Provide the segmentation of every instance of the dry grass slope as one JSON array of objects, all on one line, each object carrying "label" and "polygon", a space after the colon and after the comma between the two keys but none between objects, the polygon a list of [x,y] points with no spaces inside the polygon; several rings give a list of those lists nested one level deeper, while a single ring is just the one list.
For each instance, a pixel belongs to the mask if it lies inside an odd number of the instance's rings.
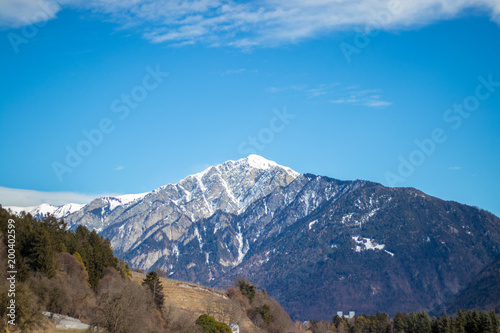
[{"label": "dry grass slope", "polygon": [[[165,297],[165,307],[170,311],[177,311],[185,313],[194,321],[202,314],[209,314],[215,317],[219,321],[228,323],[237,322],[243,332],[259,332],[259,330],[241,310],[238,305],[231,301],[225,292],[198,285],[191,283],[164,278],[160,278],[162,283]],[[141,284],[146,275],[141,273],[133,272],[132,281]]]}]

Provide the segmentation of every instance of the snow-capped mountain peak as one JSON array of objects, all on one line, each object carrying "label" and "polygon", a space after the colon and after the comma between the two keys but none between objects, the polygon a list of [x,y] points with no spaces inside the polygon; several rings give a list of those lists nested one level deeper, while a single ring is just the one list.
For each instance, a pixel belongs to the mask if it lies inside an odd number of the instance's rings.
[{"label": "snow-capped mountain peak", "polygon": [[147,193],[132,194],[128,194],[110,197],[107,197],[101,198],[108,201],[109,203],[109,210],[111,211],[113,210],[117,207],[122,205],[126,205],[137,200],[139,200],[145,197],[149,192],[145,192]]},{"label": "snow-capped mountain peak", "polygon": [[[148,237],[161,231],[165,237],[173,241],[183,237],[193,223],[210,217],[219,211],[225,213],[238,215],[242,213],[251,205],[276,190],[287,186],[295,180],[300,174],[287,167],[282,166],[257,155],[251,155],[235,161],[230,160],[218,165],[212,166],[199,173],[188,176],[175,184],[167,184],[149,193],[96,199],[79,211],[68,217],[67,221],[71,227],[81,224],[104,234],[111,239],[115,251],[123,253],[138,246]],[[147,258],[147,262],[155,263],[156,259]],[[240,244],[242,253],[245,248],[244,244]]]},{"label": "snow-capped mountain peak", "polygon": [[252,154],[247,157],[239,161],[245,161],[250,166],[257,169],[264,169],[262,170],[272,169],[277,167],[286,170],[289,174],[294,176],[296,177],[300,174],[288,167],[282,166],[273,161],[268,160],[258,155]]},{"label": "snow-capped mountain peak", "polygon": [[[231,213],[238,213],[247,208],[250,203],[267,194],[277,186],[285,186],[301,174],[255,154],[235,161],[230,160],[218,165],[209,167],[202,172],[189,176],[175,184],[169,184],[161,187],[151,192],[113,196],[107,196],[96,199],[87,205],[76,204],[72,203],[61,206],[57,206],[49,204],[44,204],[37,206],[23,207],[11,206],[7,208],[17,215],[24,211],[38,218],[50,214],[58,218],[65,218],[73,214],[72,222],[76,216],[84,216],[83,207],[94,210],[98,206],[103,209],[99,218],[99,227],[89,223],[89,227],[102,230],[105,223],[104,219],[119,207],[125,207],[141,201],[150,194],[156,195],[160,193],[168,194],[166,200],[177,204],[183,204],[201,202],[201,211],[191,217],[195,219],[208,217],[218,209]],[[275,173],[282,176],[276,178],[272,177]]]},{"label": "snow-capped mountain peak", "polygon": [[296,177],[300,174],[288,167],[280,165],[273,161],[267,159],[258,155],[252,154],[246,157],[235,161],[233,160],[229,160],[221,164],[215,166],[211,166],[207,168],[201,172],[195,174],[187,177],[195,177],[201,179],[214,168],[220,170],[225,170],[227,171],[237,169],[252,169],[267,170],[271,170],[275,168],[279,168],[284,170],[293,177]]},{"label": "snow-capped mountain peak", "polygon": [[[287,185],[300,175],[300,174],[287,167],[282,166],[274,162],[257,155],[252,155],[235,161],[230,160],[218,165],[210,167],[199,173],[187,177],[174,185],[165,185],[162,189],[168,191],[169,186],[174,186],[178,188],[182,194],[179,198],[175,198],[175,202],[181,202],[186,203],[197,197],[202,202],[202,206],[206,206],[208,213],[207,217],[219,209],[229,213],[240,213],[256,200],[268,194],[277,187]],[[182,195],[185,193],[186,195],[183,199]]]},{"label": "snow-capped mountain peak", "polygon": [[[175,184],[168,184],[148,193],[101,197],[84,206],[80,206],[71,210],[54,207],[31,207],[30,211],[42,210],[43,214],[34,214],[37,218],[49,213],[54,214],[58,218],[64,218],[71,228],[82,225],[100,232],[110,238],[116,252],[124,253],[138,246],[150,236],[161,231],[164,237],[174,241],[184,237],[192,224],[212,216],[218,212],[236,215],[242,214],[252,204],[277,190],[290,184],[301,174],[257,155],[252,155],[235,161],[230,160],[218,165],[210,167],[199,173],[188,176]],[[248,249],[242,239],[239,244],[240,258]],[[154,263],[158,259],[148,258],[144,262]],[[231,261],[231,266],[240,261]],[[12,211],[28,210],[20,208]],[[56,210],[62,212],[56,215]]]},{"label": "snow-capped mountain peak", "polygon": [[[443,303],[443,295],[458,291],[500,253],[500,220],[493,215],[475,208],[437,199],[410,188],[386,188],[380,184],[364,181],[345,181],[309,174],[301,174],[255,154],[238,160],[225,162],[148,193],[97,198],[77,211],[78,205],[28,207],[32,214],[73,212],[64,218],[69,227],[85,226],[110,239],[115,255],[124,259],[133,267],[145,270],[163,269],[171,278],[207,284],[221,289],[239,276],[248,276],[259,285],[295,301],[288,303],[293,314],[309,318],[315,315],[329,316],[337,310],[345,307],[344,299],[352,299],[355,308],[367,312],[377,312],[379,304],[386,304],[388,311],[408,311],[416,308],[429,309]],[[325,301],[317,306],[308,303],[312,299]]]},{"label": "snow-capped mountain peak", "polygon": [[57,206],[45,203],[37,206],[22,207],[12,206],[4,207],[9,210],[13,213],[17,215],[21,214],[23,211],[32,215],[38,218],[45,216],[48,214],[54,215],[57,219],[64,218],[69,215],[83,208],[85,205],[81,204],[69,203],[61,206]]}]

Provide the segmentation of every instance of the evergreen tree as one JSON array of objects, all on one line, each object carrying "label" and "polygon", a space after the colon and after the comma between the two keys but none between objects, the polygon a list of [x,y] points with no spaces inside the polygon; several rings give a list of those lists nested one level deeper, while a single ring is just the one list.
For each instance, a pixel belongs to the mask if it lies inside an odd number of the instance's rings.
[{"label": "evergreen tree", "polygon": [[440,333],[440,330],[441,318],[434,317],[432,320],[431,327],[432,333]]},{"label": "evergreen tree", "polygon": [[493,332],[497,333],[499,331],[499,327],[500,325],[498,317],[493,309],[489,313],[489,317],[490,315],[493,331]]},{"label": "evergreen tree", "polygon": [[439,325],[439,333],[452,333],[452,324],[450,319],[447,315],[446,313],[440,318]]},{"label": "evergreen tree", "polygon": [[428,314],[424,311],[418,313],[412,312],[410,313],[409,318],[408,333],[431,333],[432,331],[432,321]]},{"label": "evergreen tree", "polygon": [[394,320],[394,325],[395,333],[403,333],[407,331],[408,323],[408,315],[407,317],[406,313],[402,313],[398,312],[395,317]]},{"label": "evergreen tree", "polygon": [[418,314],[415,312],[410,312],[408,318],[408,327],[407,332],[410,333],[418,333]]},{"label": "evergreen tree", "polygon": [[465,329],[466,323],[466,315],[464,311],[463,310],[459,310],[454,322],[454,328],[455,332],[453,333],[466,333]]},{"label": "evergreen tree", "polygon": [[338,315],[335,315],[332,320],[332,324],[336,327],[334,328],[338,328],[343,319]]},{"label": "evergreen tree", "polygon": [[[40,309],[54,307],[61,311],[71,311],[82,313],[91,309],[85,308],[85,300],[89,294],[85,292],[85,281],[88,277],[92,287],[96,287],[107,266],[117,268],[118,260],[114,257],[109,240],[103,238],[80,225],[75,232],[68,230],[66,224],[49,215],[38,220],[29,214],[15,216],[0,207],[0,238],[6,244],[7,238],[1,236],[8,233],[9,219],[15,220],[16,233],[15,262],[17,272],[16,280],[16,321],[23,332],[30,328],[37,326],[41,319]],[[7,292],[0,282],[0,304],[4,301],[3,292]],[[62,257],[61,252],[68,252]],[[137,286],[142,292],[144,289]]]},{"label": "evergreen tree", "polygon": [[147,286],[150,291],[152,294],[153,300],[158,309],[161,309],[164,303],[164,298],[163,287],[157,272],[153,271],[149,273],[148,273],[146,277],[143,281],[142,284],[143,286]]},{"label": "evergreen tree", "polygon": [[475,310],[468,310],[465,316],[466,321],[465,326],[465,331],[468,333],[481,333],[480,328],[480,320],[478,312]]},{"label": "evergreen tree", "polygon": [[237,287],[239,288],[242,294],[248,298],[251,304],[256,294],[257,289],[255,285],[254,285],[244,278],[238,278],[236,282]]},{"label": "evergreen tree", "polygon": [[232,331],[230,327],[227,324],[216,321],[215,318],[206,314],[202,314],[196,321],[196,324],[200,326],[203,330],[204,333],[231,333]]},{"label": "evergreen tree", "polygon": [[54,252],[51,235],[47,229],[37,222],[32,231],[28,236],[24,245],[23,254],[28,260],[28,264],[33,270],[41,272],[47,275],[49,278],[53,276],[55,272],[55,263]]},{"label": "evergreen tree", "polygon": [[493,330],[493,326],[491,320],[491,318],[489,314],[483,311],[482,310],[479,314],[479,328],[480,332],[485,333],[498,333]]},{"label": "evergreen tree", "polygon": [[105,239],[99,236],[95,230],[85,235],[84,234],[83,247],[85,255],[83,258],[89,275],[89,282],[92,288],[95,290],[99,281],[103,276],[105,267],[112,267],[117,269],[118,260],[114,257],[109,239]]},{"label": "evergreen tree", "polygon": [[371,316],[373,322],[371,331],[374,333],[384,333],[388,331],[390,331],[391,321],[389,316],[385,313],[378,313],[374,316]]},{"label": "evergreen tree", "polygon": [[264,304],[256,309],[257,313],[259,313],[267,328],[270,325],[273,319],[270,306],[266,304]]},{"label": "evergreen tree", "polygon": [[124,260],[120,259],[118,261],[118,270],[120,274],[125,281],[130,281],[132,277],[132,274],[130,270],[129,266]]}]

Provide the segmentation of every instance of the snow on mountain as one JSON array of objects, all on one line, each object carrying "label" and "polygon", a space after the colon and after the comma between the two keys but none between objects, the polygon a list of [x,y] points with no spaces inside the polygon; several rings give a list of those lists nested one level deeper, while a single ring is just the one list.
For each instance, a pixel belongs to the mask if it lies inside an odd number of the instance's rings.
[{"label": "snow on mountain", "polygon": [[111,211],[115,209],[116,207],[121,206],[127,205],[134,201],[139,200],[145,197],[149,192],[145,192],[147,193],[133,194],[129,194],[112,197],[104,197],[101,199],[106,200],[107,200],[109,204],[109,210]]},{"label": "snow on mountain", "polygon": [[267,170],[265,169],[272,169],[278,167],[283,169],[287,171],[291,176],[296,177],[300,174],[291,169],[290,168],[278,165],[276,162],[268,160],[258,155],[252,154],[245,159],[241,160],[240,161],[248,163],[248,165],[254,168]]},{"label": "snow on mountain", "polygon": [[[331,314],[344,307],[367,313],[426,310],[441,304],[463,287],[488,263],[500,254],[500,218],[475,208],[431,197],[411,188],[390,188],[368,181],[345,181],[309,174],[302,174],[256,155],[251,155],[245,158],[220,164],[148,193],[98,198],[84,206],[55,207],[48,205],[28,208],[37,214],[51,213],[63,216],[71,229],[83,225],[110,239],[115,253],[136,268],[145,270],[162,269],[171,277],[219,288],[229,285],[239,276],[244,276],[270,292],[296,318],[331,318]],[[14,212],[27,208],[12,207]]]},{"label": "snow on mountain", "polygon": [[[80,224],[95,230],[110,238],[115,251],[121,254],[140,245],[146,239],[161,229],[162,235],[157,237],[173,240],[181,239],[192,223],[211,216],[218,211],[234,214],[239,214],[246,210],[254,201],[271,193],[275,188],[285,186],[292,182],[300,174],[290,169],[255,154],[236,161],[229,161],[209,168],[197,174],[189,176],[175,184],[168,184],[148,193],[104,197],[96,199],[87,205],[75,207],[67,212],[54,206],[50,207],[15,208],[17,212],[24,210],[36,211],[40,210],[46,213],[62,212],[56,216],[62,218],[73,228]],[[149,254],[142,265],[150,266],[166,254],[165,249],[161,253]],[[245,245],[241,244],[239,258],[241,259],[245,252]]]},{"label": "snow on mountain", "polygon": [[[23,207],[15,206],[6,206],[5,208],[9,210],[14,214],[19,215],[23,212],[28,213],[37,218],[42,218],[48,214],[52,215],[58,219],[65,218],[72,214],[77,212],[86,206],[85,204],[80,204],[70,203],[60,206],[45,203],[40,205]],[[149,193],[141,193],[139,194],[129,194],[112,197],[103,197],[102,200],[107,201],[110,212],[119,206],[123,206],[140,199],[141,199]]]},{"label": "snow on mountain", "polygon": [[[103,230],[107,224],[108,217],[119,207],[117,215],[122,213],[125,207],[142,201],[146,196],[161,197],[163,206],[172,204],[178,209],[185,213],[193,209],[195,210],[189,214],[192,221],[211,216],[216,210],[220,209],[226,212],[238,214],[245,210],[253,201],[271,192],[275,186],[283,186],[294,180],[300,174],[287,167],[281,166],[274,162],[257,155],[249,155],[248,157],[235,161],[231,160],[219,165],[210,167],[199,173],[189,176],[175,184],[170,184],[160,187],[152,192],[97,198],[87,205],[69,204],[62,206],[46,204],[28,207],[7,207],[14,213],[19,214],[24,211],[38,217],[50,214],[54,215],[58,218],[65,218],[72,215],[68,222],[72,225],[79,223],[98,230]],[[80,221],[88,210],[95,212],[98,218],[91,221]],[[95,210],[98,206],[100,210],[98,214]],[[274,178],[277,172],[280,177]]]},{"label": "snow on mountain", "polygon": [[[274,186],[287,184],[295,179],[299,174],[291,169],[277,164],[257,155],[249,155],[248,157],[235,161],[230,160],[222,164],[210,167],[199,173],[189,176],[175,184],[169,184],[153,191],[157,193],[162,191],[171,192],[175,189],[178,195],[171,200],[178,206],[201,198],[204,212],[200,212],[193,218],[207,217],[213,214],[215,210],[220,209],[229,213],[241,213],[255,200],[269,192]],[[269,187],[276,171],[282,178],[282,182]]]},{"label": "snow on mountain", "polygon": [[23,211],[32,215],[37,218],[40,218],[49,214],[54,215],[57,219],[64,218],[73,213],[79,210],[86,205],[80,204],[76,204],[72,203],[66,204],[62,206],[57,206],[45,203],[37,206],[22,207],[14,206],[10,206],[4,207],[9,210],[14,214],[19,215]]},{"label": "snow on mountain", "polygon": [[353,236],[352,239],[359,245],[356,245],[355,252],[359,252],[367,250],[382,250],[385,248],[385,244],[377,244],[373,239],[360,237],[361,236]]}]

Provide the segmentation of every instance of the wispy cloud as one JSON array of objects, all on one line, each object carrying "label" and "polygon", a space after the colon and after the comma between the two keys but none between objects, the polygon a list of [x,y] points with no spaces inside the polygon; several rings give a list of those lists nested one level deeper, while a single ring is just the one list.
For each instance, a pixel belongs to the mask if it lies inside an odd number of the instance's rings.
[{"label": "wispy cloud", "polygon": [[257,70],[251,70],[244,68],[240,68],[238,69],[229,69],[224,71],[220,73],[221,76],[232,75],[234,75],[246,73],[256,73],[259,71]]},{"label": "wispy cloud", "polygon": [[320,84],[312,87],[307,85],[293,85],[282,87],[269,87],[264,90],[270,93],[277,93],[285,91],[296,91],[301,92],[307,95],[307,98],[313,98],[321,96],[330,94],[334,91],[335,87],[339,86],[341,83],[332,83],[328,84]]},{"label": "wispy cloud", "polygon": [[264,90],[272,94],[288,91],[293,91],[301,93],[309,99],[322,97],[331,103],[338,104],[346,104],[359,105],[376,108],[386,107],[391,105],[393,103],[382,99],[380,93],[380,89],[361,89],[357,86],[352,86],[344,87],[339,83],[332,83],[328,84],[320,84],[315,86],[303,85],[293,85],[281,87],[269,87]]},{"label": "wispy cloud", "polygon": [[68,203],[74,203],[83,204],[91,202],[93,199],[106,195],[93,195],[70,192],[47,192],[30,190],[9,188],[5,187],[0,187],[0,204],[4,206],[18,206],[23,207],[39,205],[43,203],[47,203],[55,205],[62,205]]},{"label": "wispy cloud", "polygon": [[430,0],[424,1],[378,0],[342,1],[334,0],[292,0],[288,1],[264,0],[243,3],[229,0],[60,0],[56,2],[48,0],[2,0],[0,4],[0,26],[9,27],[17,27],[39,21],[54,19],[59,11],[64,7],[87,9],[94,12],[107,14],[111,20],[126,28],[141,32],[145,38],[155,43],[167,43],[177,46],[202,42],[213,46],[228,45],[245,48],[257,46],[294,42],[330,31],[351,29],[355,26],[360,26],[377,23],[382,14],[393,8],[390,21],[382,25],[384,29],[391,30],[426,24],[463,15],[468,9],[475,8],[481,10],[495,21],[500,24],[500,3],[496,0]]},{"label": "wispy cloud", "polygon": [[291,86],[277,87],[269,87],[265,89],[266,92],[273,93],[277,93],[289,90],[296,91],[305,91],[306,88],[307,90],[307,85],[289,85]]},{"label": "wispy cloud", "polygon": [[117,167],[112,170],[114,171],[120,171],[125,169],[126,168],[122,165],[118,166]]},{"label": "wispy cloud", "polygon": [[460,166],[451,166],[447,169],[452,170],[460,170],[463,168]]},{"label": "wispy cloud", "polygon": [[347,95],[342,97],[330,100],[331,103],[338,104],[345,104],[360,105],[368,107],[378,108],[385,107],[392,105],[392,102],[389,102],[382,99],[379,93],[380,91],[377,89],[371,89],[359,90],[355,87],[349,87],[345,89],[349,91]]}]

